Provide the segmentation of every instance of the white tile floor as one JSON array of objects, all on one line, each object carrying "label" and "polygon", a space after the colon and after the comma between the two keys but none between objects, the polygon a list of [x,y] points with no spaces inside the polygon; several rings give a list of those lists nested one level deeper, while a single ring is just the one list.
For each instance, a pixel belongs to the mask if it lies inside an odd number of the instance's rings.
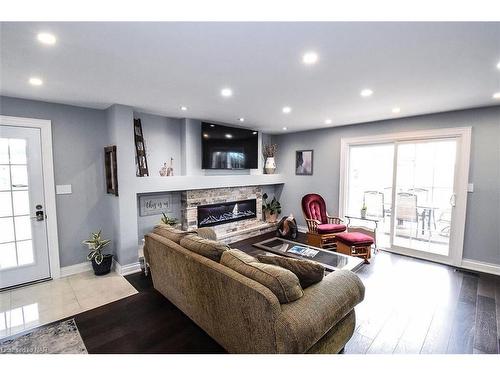
[{"label": "white tile floor", "polygon": [[0,339],[42,325],[77,314],[132,295],[137,293],[136,289],[122,276],[114,272],[104,276],[95,276],[92,271],[78,274],[59,279],[0,293]]}]

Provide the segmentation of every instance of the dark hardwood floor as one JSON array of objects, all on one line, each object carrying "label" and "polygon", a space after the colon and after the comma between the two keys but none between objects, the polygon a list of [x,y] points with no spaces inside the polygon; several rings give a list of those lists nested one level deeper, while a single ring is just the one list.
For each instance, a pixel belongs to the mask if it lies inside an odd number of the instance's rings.
[{"label": "dark hardwood floor", "polygon": [[[461,271],[447,266],[380,251],[372,259],[371,264],[363,266],[357,273],[366,285],[366,299],[356,308],[357,320],[355,334],[345,347],[345,353],[371,353],[378,354],[401,353],[499,353],[500,335],[500,278],[492,276]],[[151,279],[139,273],[125,277],[138,290],[138,294],[75,316],[75,320],[89,353],[225,353],[224,349],[152,287]],[[254,254],[262,252],[250,245],[273,235],[269,234],[232,244],[232,247]],[[299,241],[305,242],[305,235],[300,235]]]}]

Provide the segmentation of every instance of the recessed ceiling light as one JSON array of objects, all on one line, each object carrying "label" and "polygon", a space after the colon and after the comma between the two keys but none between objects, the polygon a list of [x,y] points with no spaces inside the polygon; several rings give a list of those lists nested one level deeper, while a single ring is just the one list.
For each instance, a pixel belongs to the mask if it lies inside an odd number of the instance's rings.
[{"label": "recessed ceiling light", "polygon": [[226,135],[225,133],[225,137],[229,139],[233,138],[232,134],[227,133]]},{"label": "recessed ceiling light", "polygon": [[392,113],[396,114],[399,113],[400,113],[401,109],[399,107],[396,107],[392,108]]},{"label": "recessed ceiling light", "polygon": [[37,36],[38,41],[44,44],[50,45],[54,45],[56,42],[56,38],[53,34],[42,32],[43,33],[38,33]]},{"label": "recessed ceiling light", "polygon": [[223,88],[221,91],[221,95],[224,97],[231,97],[233,93],[231,89],[229,88]]},{"label": "recessed ceiling light", "polygon": [[332,120],[331,119],[327,119],[323,122],[327,125],[332,124]]},{"label": "recessed ceiling light", "polygon": [[314,64],[318,61],[318,57],[317,53],[311,51],[304,54],[302,59],[303,63],[309,65]]},{"label": "recessed ceiling light", "polygon": [[281,128],[285,131],[287,130],[287,127],[285,127]]},{"label": "recessed ceiling light", "polygon": [[185,111],[187,111],[188,108],[186,106],[182,106],[181,105],[180,110]]},{"label": "recessed ceiling light", "polygon": [[241,117],[242,118],[239,118],[240,123],[241,122],[244,122],[245,120],[245,119]]},{"label": "recessed ceiling light", "polygon": [[369,97],[373,94],[373,90],[369,89],[363,89],[360,93],[361,96],[364,97]]},{"label": "recessed ceiling light", "polygon": [[210,127],[214,128],[216,126],[214,124],[210,124]]},{"label": "recessed ceiling light", "polygon": [[498,62],[497,66],[496,64],[497,69],[499,69],[500,71],[500,62]]},{"label": "recessed ceiling light", "polygon": [[208,138],[209,137],[207,133],[204,133],[203,136],[204,138]]},{"label": "recessed ceiling light", "polygon": [[257,131],[253,131],[252,133],[253,135],[257,135],[259,133]]},{"label": "recessed ceiling light", "polygon": [[292,109],[290,108],[292,107],[286,106],[282,108],[282,112],[286,114],[290,113]]},{"label": "recessed ceiling light", "polygon": [[40,86],[44,83],[43,82],[40,78],[35,77],[31,77],[29,80],[29,83],[34,86]]},{"label": "recessed ceiling light", "polygon": [[494,93],[492,97],[494,98],[492,99],[500,99],[500,92],[495,92],[497,93]]}]

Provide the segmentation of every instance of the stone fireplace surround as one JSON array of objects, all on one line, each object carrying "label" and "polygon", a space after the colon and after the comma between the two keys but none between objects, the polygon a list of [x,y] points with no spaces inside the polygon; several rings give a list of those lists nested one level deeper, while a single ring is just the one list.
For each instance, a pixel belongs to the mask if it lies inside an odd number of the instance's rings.
[{"label": "stone fireplace surround", "polygon": [[274,230],[276,225],[267,223],[263,221],[262,206],[262,200],[263,190],[261,186],[245,186],[243,187],[234,187],[191,190],[181,192],[181,221],[183,230],[192,230],[197,228],[197,207],[201,205],[207,205],[252,199],[256,199],[256,204],[257,214],[256,218],[236,221],[210,227],[216,232],[218,240],[228,243],[234,242]]}]

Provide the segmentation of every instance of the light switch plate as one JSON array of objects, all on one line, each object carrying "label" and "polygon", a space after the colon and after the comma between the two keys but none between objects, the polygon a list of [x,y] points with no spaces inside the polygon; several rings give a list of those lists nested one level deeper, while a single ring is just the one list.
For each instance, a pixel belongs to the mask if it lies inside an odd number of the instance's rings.
[{"label": "light switch plate", "polygon": [[56,185],[56,194],[60,195],[63,194],[71,194],[72,192],[72,185]]},{"label": "light switch plate", "polygon": [[472,183],[468,183],[468,187],[467,191],[471,193],[474,192],[474,184]]}]

